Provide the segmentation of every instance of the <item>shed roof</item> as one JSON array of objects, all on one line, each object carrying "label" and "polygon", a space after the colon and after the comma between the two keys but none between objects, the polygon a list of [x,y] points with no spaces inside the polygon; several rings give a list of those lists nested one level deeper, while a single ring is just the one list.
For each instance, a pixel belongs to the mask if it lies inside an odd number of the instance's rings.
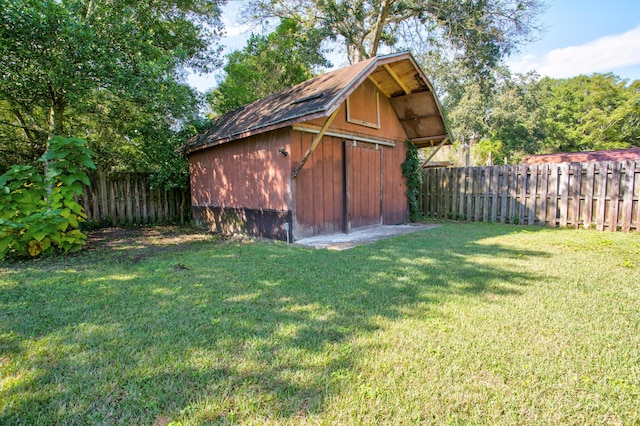
[{"label": "shed roof", "polygon": [[202,149],[314,119],[329,116],[367,77],[383,94],[391,99],[391,103],[410,140],[418,147],[433,146],[452,140],[444,120],[442,109],[431,84],[412,56],[408,52],[370,58],[350,66],[321,75],[215,118],[212,125],[200,134],[190,139],[182,149],[188,154]]},{"label": "shed roof", "polygon": [[555,163],[572,162],[613,161],[640,160],[640,148],[629,148],[631,149],[608,150],[577,152],[550,154],[533,155],[525,157],[522,161],[522,164],[534,164]]}]

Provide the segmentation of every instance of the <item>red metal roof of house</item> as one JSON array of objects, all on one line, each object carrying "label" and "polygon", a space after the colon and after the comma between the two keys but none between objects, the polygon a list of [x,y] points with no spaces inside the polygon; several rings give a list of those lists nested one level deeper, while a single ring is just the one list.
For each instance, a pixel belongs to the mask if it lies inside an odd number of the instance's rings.
[{"label": "red metal roof of house", "polygon": [[[408,137],[418,146],[431,146],[452,140],[444,119],[441,107],[431,84],[413,58],[408,52],[370,58],[350,66],[321,75],[218,117],[213,122],[204,132],[190,139],[182,149],[187,153],[214,146],[321,117],[327,117],[368,77],[381,92],[392,100],[392,104],[402,122]],[[437,113],[419,115],[415,114],[411,106],[417,103],[422,106],[430,106]]]},{"label": "red metal roof of house", "polygon": [[640,148],[629,148],[631,149],[608,150],[577,152],[550,154],[533,155],[525,157],[522,161],[522,164],[537,164],[552,163],[575,162],[625,161],[626,160],[640,160]]}]

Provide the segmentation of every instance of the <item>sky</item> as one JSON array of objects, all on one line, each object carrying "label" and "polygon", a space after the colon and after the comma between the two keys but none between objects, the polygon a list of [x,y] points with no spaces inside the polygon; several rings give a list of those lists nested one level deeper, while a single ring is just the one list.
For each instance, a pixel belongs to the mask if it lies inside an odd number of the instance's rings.
[{"label": "sky", "polygon": [[523,47],[521,53],[505,60],[513,72],[523,72],[535,70],[541,75],[557,78],[566,78],[582,74],[603,73],[611,72],[623,78],[631,80],[640,79],[640,0],[610,0],[606,1],[582,0],[548,0],[548,8],[539,21],[547,28],[542,34],[540,40]]},{"label": "sky", "polygon": [[[567,78],[582,74],[603,73],[611,72],[625,79],[632,80],[640,79],[640,0],[547,0],[547,9],[540,17],[539,21],[544,29],[538,40],[523,47],[519,53],[505,59],[512,71],[522,73],[535,70],[542,76],[557,78]],[[225,24],[227,36],[222,40],[228,51],[243,48],[252,28],[237,22],[238,7],[241,1],[231,0],[223,9],[223,20]],[[190,75],[188,79],[189,83],[202,92],[218,84],[215,75],[200,76]],[[346,62],[329,58],[335,65],[344,66]]]}]

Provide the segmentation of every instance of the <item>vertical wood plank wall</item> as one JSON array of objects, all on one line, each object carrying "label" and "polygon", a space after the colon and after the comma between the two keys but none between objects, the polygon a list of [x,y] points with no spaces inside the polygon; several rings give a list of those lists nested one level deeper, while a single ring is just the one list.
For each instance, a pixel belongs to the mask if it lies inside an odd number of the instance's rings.
[{"label": "vertical wood plank wall", "polygon": [[[294,226],[297,239],[322,234],[345,232],[360,227],[377,224],[396,224],[408,221],[408,205],[406,197],[406,186],[402,172],[401,165],[406,157],[406,147],[404,143],[399,143],[394,147],[351,141],[336,137],[325,136],[300,172],[295,181],[295,203]],[[312,142],[314,135],[303,132],[293,132],[291,142],[292,169],[296,167],[298,162]]]},{"label": "vertical wood plank wall", "polygon": [[83,206],[89,220],[97,222],[103,225],[125,225],[155,223],[159,223],[179,220],[181,223],[190,218],[190,197],[188,189],[178,189],[167,191],[150,189],[147,174],[127,173],[108,175],[104,172],[99,171],[90,175],[91,186],[85,186],[83,194],[78,198],[78,202]]},{"label": "vertical wood plank wall", "polygon": [[594,228],[601,231],[640,231],[640,161],[564,163],[559,164],[517,165],[482,167],[425,169],[423,173],[422,202],[422,213],[428,217],[462,220],[550,226],[555,227]]},{"label": "vertical wood plank wall", "polygon": [[[343,141],[339,138],[325,136],[300,172],[295,181],[295,204],[294,227],[296,234],[296,239],[315,235],[342,232],[343,224],[344,196]],[[314,139],[315,135],[302,132],[293,132],[291,139],[291,149],[292,169],[294,169]]]},{"label": "vertical wood plank wall", "polygon": [[346,148],[350,151],[347,165],[349,180],[348,184],[349,202],[349,229],[381,224],[382,218],[382,173],[381,162],[382,150],[371,144],[353,144],[347,141]]}]

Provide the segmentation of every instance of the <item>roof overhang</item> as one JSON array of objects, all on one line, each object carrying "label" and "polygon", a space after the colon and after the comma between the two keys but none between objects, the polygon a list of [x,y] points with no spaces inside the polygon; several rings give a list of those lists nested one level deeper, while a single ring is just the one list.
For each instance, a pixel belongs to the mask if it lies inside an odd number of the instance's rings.
[{"label": "roof overhang", "polygon": [[442,108],[432,85],[422,70],[411,55],[407,53],[402,53],[380,57],[374,71],[369,75],[369,80],[373,82],[384,95],[388,97],[409,140],[419,148],[438,146],[442,144],[450,144],[452,137],[445,120]]},{"label": "roof overhang", "polygon": [[[444,117],[440,103],[431,84],[410,53],[398,53],[368,59],[358,64],[320,76],[289,89],[219,117],[217,123],[234,129],[220,134],[215,131],[216,124],[201,134],[189,140],[182,150],[187,154],[247,137],[287,127],[315,119],[330,116],[365,80],[369,80],[388,98],[410,142],[420,148],[438,146],[449,144],[452,138]],[[292,107],[272,120],[267,119],[255,120],[249,125],[234,128],[225,124],[256,113],[264,113],[265,106],[290,105],[300,104],[292,96],[300,96],[302,94],[313,100],[309,108]],[[348,79],[339,90],[333,90],[330,96],[318,100],[331,79],[340,80],[342,71],[353,67],[355,71],[350,73]]]}]

